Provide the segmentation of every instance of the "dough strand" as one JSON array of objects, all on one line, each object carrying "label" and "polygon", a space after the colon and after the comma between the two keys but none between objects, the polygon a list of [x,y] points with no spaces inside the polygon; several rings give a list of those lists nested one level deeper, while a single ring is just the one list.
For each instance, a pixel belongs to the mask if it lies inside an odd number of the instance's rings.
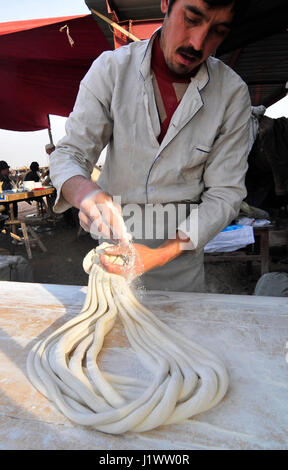
[{"label": "dough strand", "polygon": [[[36,389],[54,403],[65,416],[77,424],[91,426],[100,431],[113,434],[121,434],[129,431],[140,432],[147,431],[165,425],[179,423],[218,404],[226,393],[229,381],[227,371],[223,362],[207,349],[190,340],[168,327],[138,301],[133,294],[127,282],[123,277],[105,272],[99,261],[99,254],[109,245],[104,243],[99,247],[90,251],[83,260],[83,267],[89,275],[87,294],[80,314],[62,326],[45,339],[34,345],[27,358],[27,370],[30,381]],[[146,383],[143,379],[124,376],[101,371],[98,363],[105,337],[114,326],[118,314],[121,319],[128,339],[140,362],[154,377]],[[114,257],[112,262],[121,263],[121,257]]]}]

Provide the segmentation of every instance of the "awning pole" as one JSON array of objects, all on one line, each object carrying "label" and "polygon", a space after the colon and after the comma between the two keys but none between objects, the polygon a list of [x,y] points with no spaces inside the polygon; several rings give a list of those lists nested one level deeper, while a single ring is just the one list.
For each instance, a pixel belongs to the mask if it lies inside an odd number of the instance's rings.
[{"label": "awning pole", "polygon": [[50,144],[54,145],[53,138],[51,130],[50,118],[49,114],[47,115],[49,124],[48,131],[49,138]]},{"label": "awning pole", "polygon": [[90,8],[90,12],[91,11],[96,15],[106,22],[114,28],[118,30],[125,35],[130,39],[133,41],[140,41],[140,39],[136,37],[136,36],[129,32],[118,24],[110,19],[103,15],[99,12],[92,8]]}]

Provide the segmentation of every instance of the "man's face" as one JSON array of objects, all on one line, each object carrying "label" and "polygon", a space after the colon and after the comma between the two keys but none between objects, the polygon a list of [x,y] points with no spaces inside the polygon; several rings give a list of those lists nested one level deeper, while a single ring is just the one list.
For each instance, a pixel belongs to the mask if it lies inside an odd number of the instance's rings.
[{"label": "man's face", "polygon": [[202,0],[176,0],[168,16],[167,15],[169,0],[161,0],[161,9],[165,16],[160,40],[160,44],[167,64],[171,71],[181,76],[187,75],[192,72],[213,53],[223,41],[229,32],[234,15],[232,10],[233,4],[227,6],[214,9],[209,8],[209,5]]},{"label": "man's face", "polygon": [[4,176],[8,176],[9,174],[9,168],[6,168],[1,170],[1,175]]}]

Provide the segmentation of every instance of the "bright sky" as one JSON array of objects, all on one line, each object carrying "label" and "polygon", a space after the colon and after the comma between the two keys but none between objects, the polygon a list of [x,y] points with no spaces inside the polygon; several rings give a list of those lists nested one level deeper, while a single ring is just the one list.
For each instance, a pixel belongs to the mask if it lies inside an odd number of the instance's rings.
[{"label": "bright sky", "polygon": [[[48,131],[22,132],[8,131],[0,129],[0,160],[5,159],[10,166],[16,168],[25,165],[29,166],[31,162],[35,160],[39,162],[40,166],[48,164],[47,156],[45,150],[45,145],[49,142]],[[13,0],[12,2],[6,1],[0,3],[0,22],[23,20],[37,18],[42,18],[85,14],[89,12],[84,0]],[[53,139],[55,143],[65,134],[65,126],[66,118],[58,116],[50,116]],[[288,117],[288,95],[285,98],[271,107],[266,111],[266,115],[275,118],[283,116]]]}]

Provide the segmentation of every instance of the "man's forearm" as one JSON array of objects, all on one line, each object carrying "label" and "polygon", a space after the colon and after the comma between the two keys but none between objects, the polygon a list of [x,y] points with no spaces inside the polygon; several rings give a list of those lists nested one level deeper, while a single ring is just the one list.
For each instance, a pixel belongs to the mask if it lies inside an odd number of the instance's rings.
[{"label": "man's forearm", "polygon": [[76,175],[68,179],[62,186],[62,194],[65,200],[70,204],[79,209],[82,200],[90,193],[97,190],[101,190],[101,188],[95,183],[91,181],[80,175]]},{"label": "man's forearm", "polygon": [[157,265],[162,266],[166,264],[179,256],[188,249],[193,249],[189,238],[182,232],[180,233],[178,232],[175,239],[168,240],[157,248],[155,250],[157,260],[159,264]]},{"label": "man's forearm", "polygon": [[[102,191],[100,187],[95,183],[80,175],[76,175],[67,180],[62,186],[62,195],[67,202],[78,208],[80,208],[81,203],[86,196],[90,193],[97,191],[97,190]],[[155,267],[162,266],[166,264],[181,255],[181,253],[189,248],[190,239],[182,232],[178,233],[174,240],[168,240],[157,248],[153,249],[153,259],[151,269]]]}]

